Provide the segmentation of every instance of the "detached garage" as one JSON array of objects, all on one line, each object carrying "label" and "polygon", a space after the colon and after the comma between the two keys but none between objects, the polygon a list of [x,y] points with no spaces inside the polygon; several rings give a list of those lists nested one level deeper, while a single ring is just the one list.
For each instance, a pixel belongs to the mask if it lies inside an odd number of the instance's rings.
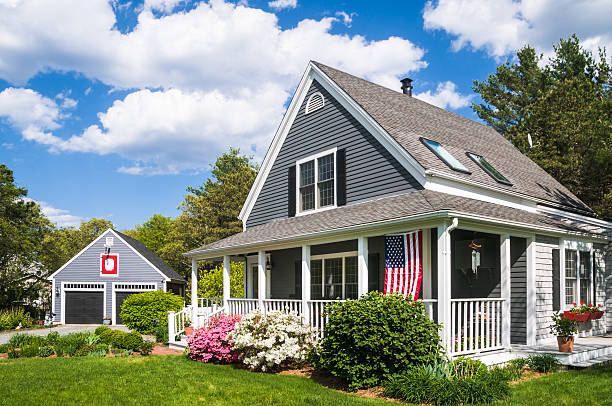
[{"label": "detached garage", "polygon": [[186,281],[167,264],[139,241],[112,229],[108,229],[52,275],[52,306],[55,322],[63,324],[102,324],[104,318],[110,319],[113,324],[122,324],[120,314],[123,301],[132,294],[155,290],[169,291],[184,297]]}]

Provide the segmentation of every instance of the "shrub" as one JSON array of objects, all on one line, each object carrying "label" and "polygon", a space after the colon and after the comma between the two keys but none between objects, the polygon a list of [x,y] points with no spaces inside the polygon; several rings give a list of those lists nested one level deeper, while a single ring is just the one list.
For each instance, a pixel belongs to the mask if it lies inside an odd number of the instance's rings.
[{"label": "shrub", "polygon": [[105,357],[108,352],[108,348],[107,346],[103,344],[96,345],[84,356],[89,357]]},{"label": "shrub", "polygon": [[301,319],[297,314],[278,311],[272,311],[264,315],[255,312],[245,315],[232,332],[230,342],[233,346],[233,350],[240,353],[239,358],[252,369],[266,371],[276,369],[284,364],[299,364],[304,362],[316,343],[316,332],[309,326],[303,324]]},{"label": "shrub", "polygon": [[522,358],[518,357],[507,362],[505,366],[501,369],[500,373],[504,375],[508,381],[513,381],[517,380],[521,378],[527,366],[528,362],[526,358]]},{"label": "shrub", "polygon": [[24,345],[28,344],[31,336],[25,333],[19,333],[15,334],[9,339],[8,344],[14,348],[19,348]]},{"label": "shrub", "polygon": [[436,405],[449,405],[475,403],[487,403],[506,397],[509,388],[507,381],[498,375],[489,373],[485,368],[484,372],[478,368],[478,373],[470,377],[464,376],[456,376],[443,372],[452,370],[451,365],[446,368],[442,366],[433,369],[430,365],[411,366],[406,372],[392,377],[384,383],[384,391],[385,395],[413,403],[430,403]]},{"label": "shrub", "polygon": [[10,359],[14,359],[19,358],[19,352],[17,350],[13,349],[11,349],[8,353],[8,358]]},{"label": "shrub", "polygon": [[475,360],[463,357],[459,357],[453,361],[451,365],[451,373],[454,378],[471,378],[480,376],[487,373],[487,368],[485,364],[478,360]]},{"label": "shrub", "polygon": [[153,291],[130,295],[123,303],[121,313],[121,319],[128,328],[135,330],[143,334],[151,333],[154,331],[156,324],[167,326],[168,315],[167,311],[178,311],[182,309],[184,305],[183,299],[181,297],[169,292],[157,291]]},{"label": "shrub", "polygon": [[19,351],[19,357],[25,358],[29,358],[38,356],[39,352],[39,346],[35,344],[29,344],[22,346]]},{"label": "shrub", "polygon": [[15,329],[20,324],[24,327],[30,327],[32,323],[32,319],[29,313],[25,312],[25,310],[21,308],[10,309],[0,310],[0,331],[3,330]]},{"label": "shrub", "polygon": [[49,346],[44,346],[39,348],[38,355],[40,357],[48,357],[54,354],[55,353],[53,347]]},{"label": "shrub", "polygon": [[0,353],[8,353],[11,347],[10,348],[9,344],[0,344]]},{"label": "shrub", "polygon": [[560,362],[554,355],[548,354],[541,354],[537,355],[532,355],[527,358],[527,362],[530,369],[534,371],[545,373],[557,371],[561,366]]},{"label": "shrub", "polygon": [[146,356],[150,355],[153,350],[155,346],[155,342],[154,341],[144,340],[140,348],[140,351],[141,355]]},{"label": "shrub", "polygon": [[158,325],[155,329],[156,342],[161,343],[167,345],[169,341],[169,337],[168,326],[166,325]]},{"label": "shrub", "polygon": [[110,344],[115,348],[121,349],[125,348],[125,344],[124,341],[128,333],[118,330],[112,330],[111,333],[110,340]]},{"label": "shrub", "polygon": [[96,335],[101,336],[103,332],[111,330],[110,327],[104,325],[97,327],[94,331]]},{"label": "shrub", "polygon": [[47,343],[50,345],[56,345],[59,339],[59,333],[57,332],[50,332],[46,337]]},{"label": "shrub", "polygon": [[143,344],[143,340],[142,335],[135,331],[126,334],[123,338],[123,347],[122,348],[131,350],[136,351],[141,348]]},{"label": "shrub", "polygon": [[104,330],[99,334],[100,340],[103,343],[108,344],[112,344],[113,330],[112,331],[109,327],[108,329]]},{"label": "shrub", "polygon": [[97,344],[101,342],[100,336],[93,332],[86,332],[85,340],[86,344],[91,345]]},{"label": "shrub", "polygon": [[370,292],[359,299],[333,304],[328,307],[328,322],[325,327],[325,337],[321,340],[320,351],[315,363],[315,367],[323,369],[347,382],[351,390],[378,385],[391,375],[403,372],[413,365],[435,363],[441,359],[441,350],[439,334],[439,326],[426,315],[424,305],[417,301],[406,300],[398,295],[384,295],[379,292]]},{"label": "shrub", "polygon": [[87,345],[87,340],[88,334],[84,333],[70,333],[58,337],[57,342],[55,346],[56,354],[60,357],[64,355],[74,356],[77,351],[81,348]]},{"label": "shrub", "polygon": [[230,316],[221,315],[210,318],[208,328],[200,328],[195,330],[192,336],[187,337],[188,348],[187,352],[187,356],[195,361],[204,362],[215,362],[228,363],[237,361],[238,357],[238,353],[232,350],[232,345],[230,344],[228,335],[233,331],[240,318],[239,316]]}]

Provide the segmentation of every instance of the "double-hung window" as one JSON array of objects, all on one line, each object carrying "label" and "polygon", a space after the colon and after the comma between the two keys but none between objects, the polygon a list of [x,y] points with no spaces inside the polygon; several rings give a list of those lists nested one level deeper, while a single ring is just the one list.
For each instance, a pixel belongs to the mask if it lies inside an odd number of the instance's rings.
[{"label": "double-hung window", "polygon": [[336,148],[308,157],[297,162],[297,166],[298,173],[296,178],[298,183],[297,192],[298,193],[296,213],[302,213],[336,207],[336,192],[335,188],[336,172]]},{"label": "double-hung window", "polygon": [[590,274],[591,276],[590,261],[590,251],[580,251],[579,253],[578,276],[580,280],[580,301],[583,301],[587,304],[592,303],[592,299],[590,293],[591,281]]},{"label": "double-hung window", "polygon": [[314,256],[311,260],[311,299],[315,300],[320,299],[336,299],[357,298],[358,294],[357,281],[357,257],[355,252],[325,255],[321,256]]},{"label": "double-hung window", "polygon": [[565,296],[567,305],[571,305],[572,303],[576,303],[577,299],[577,251],[573,250],[565,250]]}]

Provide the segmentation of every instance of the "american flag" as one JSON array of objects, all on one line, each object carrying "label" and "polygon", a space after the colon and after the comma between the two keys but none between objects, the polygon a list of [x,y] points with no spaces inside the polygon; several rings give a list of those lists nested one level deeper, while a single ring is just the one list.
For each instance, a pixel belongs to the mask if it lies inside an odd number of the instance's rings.
[{"label": "american flag", "polygon": [[411,296],[414,300],[418,299],[422,278],[422,231],[417,231],[405,234],[385,236],[385,277],[384,294],[399,293],[406,297]]}]

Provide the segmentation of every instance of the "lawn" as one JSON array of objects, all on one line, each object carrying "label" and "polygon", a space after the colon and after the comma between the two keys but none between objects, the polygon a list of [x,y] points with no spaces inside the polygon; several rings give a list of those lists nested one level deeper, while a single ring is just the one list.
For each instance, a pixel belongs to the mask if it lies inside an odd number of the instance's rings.
[{"label": "lawn", "polygon": [[[228,366],[209,365],[190,361],[181,356],[152,356],[133,358],[37,358],[0,361],[0,405],[109,404],[149,405],[154,404],[259,405],[372,405],[395,404],[381,400],[363,398],[330,389],[303,377],[254,373]],[[521,405],[610,405],[612,397],[612,364],[583,371],[566,371],[512,385],[511,396],[502,404]]]}]

